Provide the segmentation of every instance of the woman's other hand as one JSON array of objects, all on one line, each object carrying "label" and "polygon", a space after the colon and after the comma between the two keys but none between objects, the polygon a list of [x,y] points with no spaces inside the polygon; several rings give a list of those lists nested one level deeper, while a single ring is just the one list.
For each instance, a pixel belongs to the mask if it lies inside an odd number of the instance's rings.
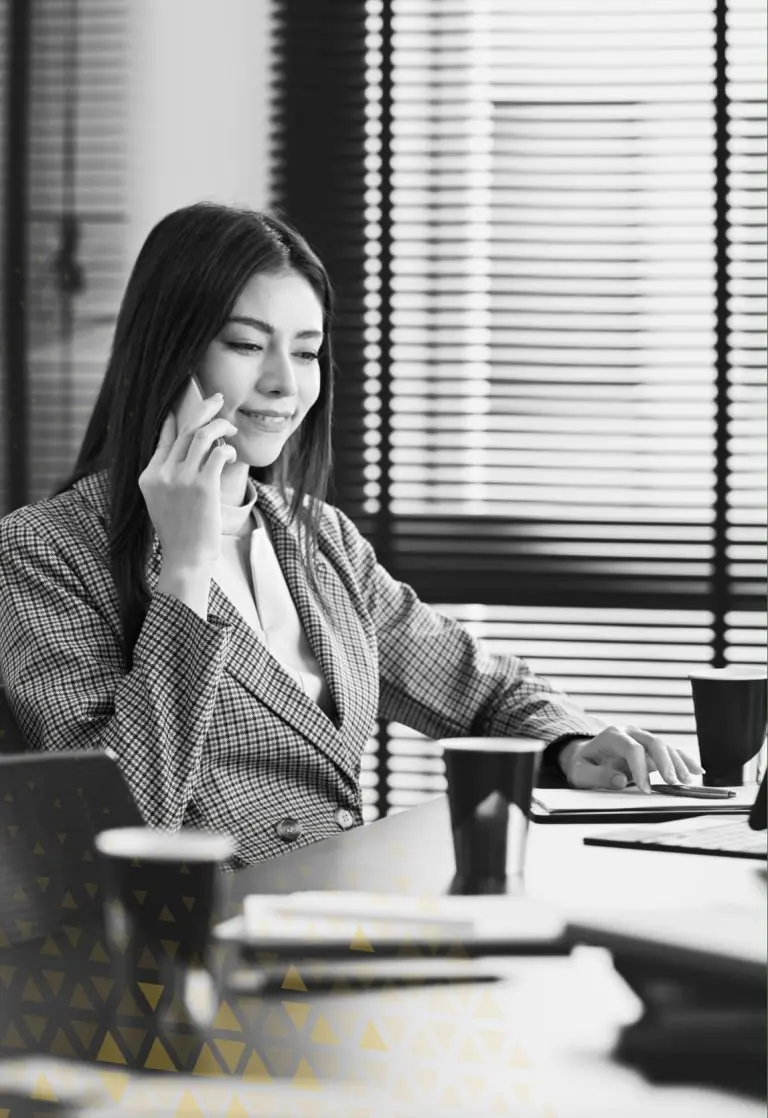
[{"label": "woman's other hand", "polygon": [[692,782],[693,776],[703,774],[703,768],[697,761],[679,749],[668,745],[660,738],[635,726],[616,727],[609,726],[592,739],[580,739],[569,742],[561,751],[559,763],[571,786],[579,788],[603,788],[621,790],[632,781],[643,791],[650,792],[649,774],[657,770],[667,784],[687,784]]}]

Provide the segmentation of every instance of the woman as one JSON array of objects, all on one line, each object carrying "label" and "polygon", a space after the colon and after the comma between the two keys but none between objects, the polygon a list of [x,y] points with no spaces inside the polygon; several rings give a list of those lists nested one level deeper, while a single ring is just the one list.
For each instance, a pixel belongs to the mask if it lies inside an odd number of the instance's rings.
[{"label": "woman", "polygon": [[[72,476],[55,497],[13,512],[0,524],[0,668],[12,708],[31,748],[112,750],[148,824],[170,829],[186,825],[228,830],[237,838],[239,862],[252,862],[361,824],[360,757],[378,714],[433,737],[524,734],[548,741],[547,762],[558,764],[572,785],[622,787],[631,779],[644,789],[654,768],[669,782],[688,781],[698,764],[639,728],[604,727],[516,658],[488,657],[463,627],[429,609],[378,565],[373,550],[343,514],[323,501],[329,467],[333,378],[330,287],[324,268],[300,236],[274,217],[202,203],[170,214],[153,229],[140,253],[120,308],[109,366]],[[202,391],[188,421],[176,422],[194,372]]]}]

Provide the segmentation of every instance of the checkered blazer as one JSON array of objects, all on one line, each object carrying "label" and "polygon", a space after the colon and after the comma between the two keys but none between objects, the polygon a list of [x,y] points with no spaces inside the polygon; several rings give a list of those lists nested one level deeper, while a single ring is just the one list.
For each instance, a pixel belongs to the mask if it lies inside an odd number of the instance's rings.
[{"label": "checkered blazer", "polygon": [[[240,862],[253,862],[340,832],[338,808],[346,808],[355,824],[362,824],[361,755],[380,714],[432,737],[523,734],[552,741],[566,734],[594,735],[603,725],[531,671],[521,658],[488,656],[464,627],[423,604],[409,587],[393,580],[377,562],[374,551],[342,512],[325,505],[319,538],[318,577],[329,605],[329,622],[311,594],[288,509],[275,488],[258,484],[258,505],[270,527],[276,553],[309,640],[335,701],[339,724],[332,721],[283,670],[213,581],[207,622],[172,596],[155,592],[137,642],[131,672],[125,670],[117,595],[110,571],[107,540],[108,478],[102,473],[85,477],[65,493],[15,511],[0,522],[0,669],[11,706],[30,747],[43,750],[111,749],[148,824],[171,829],[185,825],[227,830],[236,837]],[[162,564],[156,536],[146,569],[151,594]],[[275,829],[286,818],[298,820],[302,834],[287,841]]]}]

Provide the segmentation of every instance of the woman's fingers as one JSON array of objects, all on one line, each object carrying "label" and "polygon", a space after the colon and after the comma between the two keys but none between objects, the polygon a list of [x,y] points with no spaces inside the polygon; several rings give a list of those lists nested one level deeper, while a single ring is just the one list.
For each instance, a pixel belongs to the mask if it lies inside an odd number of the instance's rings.
[{"label": "woman's fingers", "polygon": [[236,461],[237,455],[234,447],[228,444],[220,446],[214,446],[207,458],[202,469],[204,474],[214,476],[219,479],[225,465]]},{"label": "woman's fingers", "polygon": [[640,743],[653,759],[663,780],[669,784],[676,784],[680,783],[676,766],[670,754],[669,748],[661,739],[650,733],[634,726],[630,726],[625,729],[632,739]]},{"label": "woman's fingers", "polygon": [[157,445],[154,452],[153,457],[158,464],[165,462],[176,440],[176,424],[175,417],[172,412],[169,412],[162,424]]},{"label": "woman's fingers", "polygon": [[690,774],[702,775],[704,771],[703,767],[699,761],[692,757],[686,752],[680,749],[671,748],[670,750],[678,765],[681,761]]},{"label": "woman's fingers", "polygon": [[656,762],[660,774],[667,784],[690,783],[694,773],[700,774],[703,770],[698,764],[684,754],[669,746],[660,738],[637,727],[631,726],[627,728],[628,733],[643,745]]},{"label": "woman's fingers", "polygon": [[197,423],[187,423],[178,430],[175,443],[167,459],[174,463],[181,463],[185,461],[194,439],[198,431],[212,420],[222,408],[224,401],[221,393],[217,393],[203,400],[199,408],[199,418]]},{"label": "woman's fingers", "polygon": [[[186,456],[184,460],[184,465],[196,472],[200,470],[206,462],[216,439],[237,434],[237,428],[231,423],[224,419],[214,419],[196,430],[189,444]],[[222,446],[217,449],[224,449]]]}]

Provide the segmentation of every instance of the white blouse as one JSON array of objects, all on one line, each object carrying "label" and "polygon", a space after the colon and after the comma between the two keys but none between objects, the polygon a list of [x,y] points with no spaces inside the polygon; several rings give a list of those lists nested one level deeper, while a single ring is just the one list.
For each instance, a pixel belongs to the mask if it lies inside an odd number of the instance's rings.
[{"label": "white blouse", "polygon": [[256,489],[249,480],[249,499],[241,506],[222,505],[222,525],[221,554],[214,576],[215,580],[252,630],[298,685],[328,714],[333,710],[333,701],[319,665],[310,646],[276,556],[265,520],[256,507]]}]

